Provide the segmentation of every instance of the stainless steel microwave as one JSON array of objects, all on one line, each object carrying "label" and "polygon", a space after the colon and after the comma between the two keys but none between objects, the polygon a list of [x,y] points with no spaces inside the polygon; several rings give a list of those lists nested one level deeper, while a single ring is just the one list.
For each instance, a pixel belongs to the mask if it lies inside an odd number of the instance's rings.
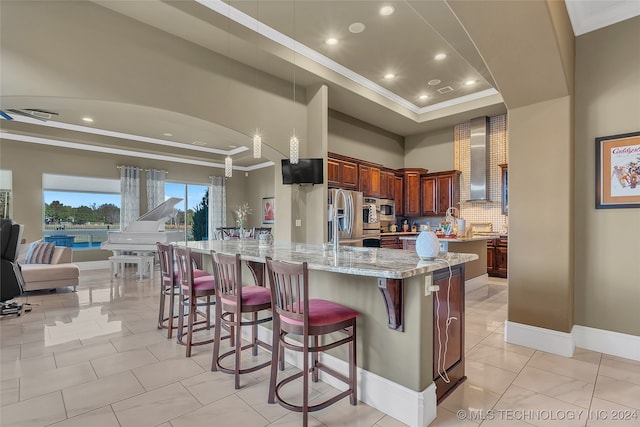
[{"label": "stainless steel microwave", "polygon": [[380,221],[396,221],[395,206],[395,201],[390,199],[377,199],[377,203]]}]

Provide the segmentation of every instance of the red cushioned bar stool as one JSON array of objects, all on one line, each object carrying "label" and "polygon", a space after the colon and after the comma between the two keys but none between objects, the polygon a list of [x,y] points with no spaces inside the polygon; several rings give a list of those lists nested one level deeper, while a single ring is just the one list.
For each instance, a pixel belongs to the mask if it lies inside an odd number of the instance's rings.
[{"label": "red cushioned bar stool", "polygon": [[[271,351],[270,345],[258,339],[257,334],[258,325],[272,320],[270,311],[271,307],[271,292],[264,286],[243,286],[240,255],[226,255],[213,252],[211,253],[216,285],[215,330],[212,364],[212,371],[220,371],[235,375],[235,388],[240,389],[240,375],[256,371],[270,365],[271,360],[243,368],[241,364],[241,351],[251,348],[253,356],[257,356],[259,346]],[[252,326],[251,343],[242,346],[241,331],[242,326]],[[222,339],[230,339],[231,345],[235,348],[220,355],[220,346]],[[235,359],[233,368],[222,367],[221,360],[233,355]],[[222,326],[231,331],[229,335],[222,337],[221,332]],[[259,311],[268,312],[268,316],[260,318]],[[250,314],[250,320],[245,320],[242,314]]]},{"label": "red cushioned bar stool", "polygon": [[[157,242],[157,246],[160,269],[160,295],[158,325],[158,329],[167,329],[167,338],[171,339],[173,335],[173,331],[178,326],[173,322],[179,317],[175,312],[175,296],[179,295],[180,289],[178,286],[179,280],[179,273],[175,267],[174,250],[172,244],[166,244],[161,242]],[[193,274],[194,278],[211,275],[209,273],[198,268],[199,264],[194,266]]]},{"label": "red cushioned bar stool", "polygon": [[[273,313],[273,346],[269,393],[268,399],[269,403],[277,402],[283,407],[303,414],[303,427],[308,425],[308,413],[323,409],[349,395],[351,405],[357,405],[356,350],[356,319],[359,313],[351,308],[326,300],[309,298],[309,280],[307,263],[295,264],[272,260],[266,256],[267,270],[270,282]],[[337,394],[332,397],[314,405],[309,405],[309,372],[314,382],[318,381],[318,371],[326,373],[348,384],[348,389]],[[349,372],[346,376],[322,364],[317,354],[344,344],[349,344],[349,354],[348,358]],[[302,353],[303,357],[302,371],[277,381],[277,361],[281,347]],[[279,392],[284,385],[301,377],[303,378],[302,405],[295,405],[284,400]],[[325,344],[320,344],[321,337],[334,332],[343,332],[345,337]],[[292,339],[290,335],[298,336],[300,341]],[[311,337],[313,345],[308,345]],[[310,367],[309,360],[310,354],[312,359]]]},{"label": "red cushioned bar stool", "polygon": [[[210,275],[196,277],[194,265],[198,262],[198,255],[192,253],[191,249],[176,247],[174,251],[177,265],[180,288],[178,330],[177,339],[179,343],[184,343],[186,347],[186,358],[191,356],[192,346],[198,346],[213,343],[213,338],[194,341],[193,336],[195,332],[211,329],[211,321],[210,306],[215,304],[215,283],[214,277]],[[200,297],[206,300],[201,303],[197,302]],[[197,320],[198,315],[205,318],[202,320]],[[187,329],[184,333],[185,316]],[[186,335],[186,342],[182,341]]]}]

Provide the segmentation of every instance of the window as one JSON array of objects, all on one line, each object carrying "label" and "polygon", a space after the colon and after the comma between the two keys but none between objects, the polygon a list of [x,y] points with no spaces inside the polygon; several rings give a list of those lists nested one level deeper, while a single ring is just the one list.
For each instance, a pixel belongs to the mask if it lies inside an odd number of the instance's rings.
[{"label": "window", "polygon": [[12,171],[8,170],[0,170],[0,218],[11,218],[11,207],[12,197],[11,193],[12,189]]},{"label": "window", "polygon": [[120,187],[119,180],[85,177],[43,174],[43,202],[44,207],[43,218],[44,240],[49,241],[55,241],[58,246],[68,246],[76,250],[99,248],[101,243],[107,239],[107,233],[114,230],[119,231],[120,211]]},{"label": "window", "polygon": [[209,235],[208,229],[209,207],[208,195],[209,193],[209,185],[176,183],[168,182],[165,185],[165,197],[177,197],[184,200],[175,206],[178,210],[177,214],[166,223],[165,230],[179,230],[185,232],[185,240],[191,241],[196,240],[207,240]]}]

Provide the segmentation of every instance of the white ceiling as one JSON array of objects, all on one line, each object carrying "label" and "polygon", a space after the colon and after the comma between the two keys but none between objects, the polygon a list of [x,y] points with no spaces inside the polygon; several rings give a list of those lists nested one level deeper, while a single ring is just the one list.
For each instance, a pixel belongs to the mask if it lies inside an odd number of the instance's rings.
[{"label": "white ceiling", "polygon": [[636,16],[640,16],[640,1],[636,0],[565,0],[574,33],[577,36],[611,25]]},{"label": "white ceiling", "polygon": [[[480,115],[495,115],[506,111],[490,74],[466,32],[444,0],[420,1],[232,1],[205,0],[172,2],[95,0],[96,4],[139,21],[244,63],[261,71],[304,86],[320,83],[329,85],[329,107],[400,135],[405,136],[453,125]],[[51,120],[77,127],[57,134],[57,138],[73,139],[77,132],[90,133],[95,127],[78,121],[84,111],[93,111],[100,116],[100,130],[121,133],[115,137],[125,141],[131,151],[149,152],[149,144],[155,144],[152,151],[176,153],[173,145],[189,150],[185,156],[193,158],[205,153],[212,163],[220,166],[223,157],[232,153],[236,165],[246,168],[260,167],[266,159],[253,159],[247,149],[248,136],[207,121],[172,112],[95,100],[91,101],[66,98],[48,98],[32,96],[1,96],[2,108],[40,108],[60,113]],[[615,1],[567,1],[567,7],[576,36],[640,13],[640,0]],[[51,124],[29,119],[16,123],[1,122],[4,131],[27,135],[48,133]],[[360,34],[349,33],[348,26],[355,22],[365,23],[366,29]],[[381,16],[377,11],[382,4],[394,6],[395,12],[389,16]],[[339,38],[338,46],[328,46],[324,41],[328,37]],[[398,75],[392,82],[382,78],[388,71]],[[448,57],[441,61],[434,60],[436,53],[445,53]],[[2,38],[21,36],[2,31]],[[3,60],[3,70],[11,69],[12,64]],[[449,86],[451,91],[441,94],[437,90]],[[477,81],[473,86],[463,85],[468,80]],[[417,99],[420,94],[429,95],[426,100]],[[440,83],[431,85],[427,82],[438,79]],[[163,136],[169,131],[176,136]],[[194,147],[193,141],[204,143]]]}]

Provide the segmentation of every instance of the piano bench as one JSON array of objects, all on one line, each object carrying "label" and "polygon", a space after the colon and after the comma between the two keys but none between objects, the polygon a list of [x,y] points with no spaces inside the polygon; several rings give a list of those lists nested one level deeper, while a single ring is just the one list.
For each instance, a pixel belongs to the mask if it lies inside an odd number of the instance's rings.
[{"label": "piano bench", "polygon": [[121,270],[124,275],[124,269],[126,264],[137,264],[137,270],[136,274],[141,281],[146,276],[151,277],[152,275],[154,260],[154,256],[148,255],[116,255],[109,257],[110,265],[111,280],[118,275]]}]

